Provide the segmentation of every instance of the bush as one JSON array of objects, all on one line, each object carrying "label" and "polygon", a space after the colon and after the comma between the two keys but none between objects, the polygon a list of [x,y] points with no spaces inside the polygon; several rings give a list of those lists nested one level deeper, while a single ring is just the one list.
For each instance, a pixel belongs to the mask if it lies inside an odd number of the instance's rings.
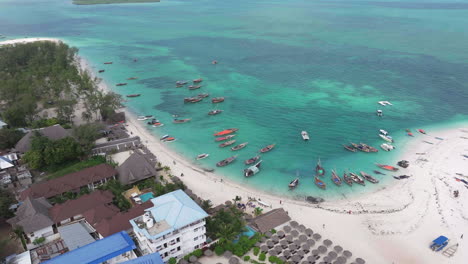
[{"label": "bush", "polygon": [[272,263],[277,263],[277,262],[279,259],[275,256],[270,256],[268,259],[269,262]]},{"label": "bush", "polygon": [[171,264],[176,264],[177,262],[176,258],[173,257],[169,259],[168,263]]},{"label": "bush", "polygon": [[266,257],[265,253],[261,252],[263,253],[260,253],[259,258],[260,261],[265,261]]},{"label": "bush", "polygon": [[244,256],[243,260],[245,261],[249,261],[250,260],[250,256]]},{"label": "bush", "polygon": [[203,251],[200,249],[196,249],[198,250],[195,250],[192,254],[198,258],[199,258],[203,255]]},{"label": "bush", "polygon": [[269,231],[273,234],[275,234],[277,231],[275,229],[271,229],[271,231]]},{"label": "bush", "polygon": [[254,247],[253,251],[255,256],[257,256],[259,253],[260,249],[258,247]]},{"label": "bush", "polygon": [[214,250],[215,254],[219,256],[221,256],[225,251],[225,250],[222,246],[218,245],[217,245]]},{"label": "bush", "polygon": [[36,238],[33,242],[34,245],[39,245],[43,243],[43,241],[44,243],[46,239],[43,237],[39,237],[41,238]]}]

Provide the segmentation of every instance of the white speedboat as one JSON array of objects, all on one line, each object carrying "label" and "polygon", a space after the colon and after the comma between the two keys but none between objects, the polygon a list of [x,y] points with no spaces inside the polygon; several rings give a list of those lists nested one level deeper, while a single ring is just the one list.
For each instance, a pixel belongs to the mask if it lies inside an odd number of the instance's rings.
[{"label": "white speedboat", "polygon": [[388,105],[392,106],[394,104],[392,104],[388,101],[380,101],[377,103],[383,106],[387,106]]},{"label": "white speedboat", "polygon": [[209,155],[210,154],[204,153],[202,154],[197,155],[196,159],[199,160],[207,158]]},{"label": "white speedboat", "polygon": [[260,167],[262,160],[261,160],[254,165],[244,170],[244,175],[245,177],[249,177],[254,175],[258,173],[260,171]]},{"label": "white speedboat", "polygon": [[383,139],[388,142],[393,143],[394,141],[392,137],[387,135],[379,134],[379,136]]},{"label": "white speedboat", "polygon": [[165,135],[161,137],[160,140],[164,140],[170,137],[169,135]]},{"label": "white speedboat", "polygon": [[385,135],[387,136],[388,134],[389,133],[385,130],[381,129],[379,130],[380,134]]},{"label": "white speedboat", "polygon": [[147,120],[153,118],[153,115],[148,115],[144,116],[139,116],[138,115],[137,120],[142,121]]},{"label": "white speedboat", "polygon": [[377,110],[376,114],[377,112],[377,116],[381,116],[379,117],[383,116],[383,111],[381,110]]},{"label": "white speedboat", "polygon": [[309,140],[309,136],[307,132],[308,131],[303,131],[302,130],[301,135],[304,141],[308,141]]},{"label": "white speedboat", "polygon": [[380,145],[381,148],[386,151],[390,151],[396,148],[393,146],[393,145],[385,143],[384,143]]}]

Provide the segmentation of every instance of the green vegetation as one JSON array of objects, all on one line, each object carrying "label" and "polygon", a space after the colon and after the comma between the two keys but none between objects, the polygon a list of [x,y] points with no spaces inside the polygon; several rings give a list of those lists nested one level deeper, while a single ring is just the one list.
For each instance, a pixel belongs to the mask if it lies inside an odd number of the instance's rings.
[{"label": "green vegetation", "polygon": [[176,264],[177,263],[177,259],[173,257],[169,259],[168,263],[171,264]]},{"label": "green vegetation", "polygon": [[105,4],[109,4],[128,3],[145,3],[156,2],[160,2],[160,0],[73,0],[73,4],[80,5],[86,5]]},{"label": "green vegetation", "polygon": [[220,240],[220,244],[222,245],[231,241],[240,234],[245,231],[245,223],[242,217],[243,216],[243,212],[233,206],[232,206],[227,209],[223,209],[218,212],[213,216],[207,218],[206,221],[207,236],[211,238],[217,238]]},{"label": "green vegetation", "polygon": [[8,149],[14,147],[16,144],[24,135],[22,132],[14,129],[10,129],[4,128],[5,129],[0,129],[0,150],[4,149]]},{"label": "green vegetation", "polygon": [[138,188],[141,190],[146,189],[151,187],[152,191],[156,197],[164,194],[180,189],[185,191],[186,187],[182,182],[176,183],[168,183],[164,185],[155,181],[153,178],[149,178],[137,184]]},{"label": "green vegetation", "polygon": [[265,253],[261,252],[263,253],[260,253],[258,260],[259,258],[259,261],[265,261],[266,257]]},{"label": "green vegetation", "polygon": [[56,178],[72,173],[77,172],[86,168],[92,167],[101,164],[106,163],[106,161],[105,157],[99,156],[94,156],[87,160],[81,161],[71,164],[67,164],[67,166],[52,173],[47,176],[48,179],[52,179]]},{"label": "green vegetation", "polygon": [[260,251],[260,249],[258,247],[254,247],[253,252],[256,257],[259,253]]},{"label": "green vegetation", "polygon": [[128,189],[117,180],[112,180],[110,181],[109,181],[105,184],[99,187],[99,189],[112,191],[111,192],[113,193],[114,197],[113,203],[122,211],[125,211],[131,208],[131,203],[124,197],[122,193]]},{"label": "green vegetation", "polygon": [[[84,120],[90,120],[93,114],[101,116],[104,120],[108,117],[110,112],[121,106],[121,96],[114,93],[103,93],[97,89],[97,79],[92,79],[86,72],[82,72],[78,69],[76,61],[78,48],[70,48],[67,44],[44,41],[13,45],[5,45],[0,47],[0,97],[4,102],[1,115],[5,122],[12,127],[23,127],[27,126],[38,127],[57,122],[61,124],[70,124],[72,120],[75,106],[81,99],[86,109],[83,116]],[[47,108],[52,108],[56,115],[56,119],[37,120],[37,114]]]},{"label": "green vegetation", "polygon": [[231,251],[235,255],[239,257],[241,257],[248,253],[261,238],[263,236],[262,235],[258,233],[253,236],[253,237],[249,238],[246,236],[241,236],[239,239],[236,243],[231,243],[231,242],[225,245],[225,249]]},{"label": "green vegetation", "polygon": [[15,236],[21,240],[22,245],[24,249],[24,250],[28,250],[27,249],[26,241],[23,235],[24,232],[22,227],[20,226],[16,226],[13,231],[15,234]]},{"label": "green vegetation", "polygon": [[218,244],[215,248],[214,251],[217,256],[221,256],[225,251],[225,250],[222,246]]},{"label": "green vegetation", "polygon": [[189,259],[192,255],[198,257],[196,258],[200,258],[203,254],[203,251],[200,249],[198,249],[189,254],[185,256],[184,257],[185,260],[189,260]]},{"label": "green vegetation", "polygon": [[35,129],[40,128],[52,126],[56,124],[60,124],[59,120],[56,118],[51,118],[47,119],[43,119],[35,120],[31,123],[30,127]]},{"label": "green vegetation", "polygon": [[9,208],[12,204],[16,203],[15,199],[13,194],[6,190],[0,189],[0,217],[4,218],[6,219],[14,216],[14,214],[13,212],[9,210]]},{"label": "green vegetation", "polygon": [[83,195],[91,193],[90,192],[90,191],[87,187],[82,189],[81,189],[79,193],[71,192],[67,192],[63,194],[56,196],[50,199],[50,203],[51,202],[54,204],[58,204],[66,202],[68,200],[73,200],[78,198]]},{"label": "green vegetation", "polygon": [[276,256],[270,256],[268,259],[269,262],[271,263],[282,264],[284,263],[281,259]]},{"label": "green vegetation", "polygon": [[250,256],[244,256],[243,260],[245,261],[249,261],[250,260]]},{"label": "green vegetation", "polygon": [[39,169],[50,170],[55,167],[62,165],[68,162],[76,161],[83,153],[81,147],[73,138],[69,137],[53,141],[37,133],[33,137],[31,143],[31,150],[25,153],[24,159],[32,169]]},{"label": "green vegetation", "polygon": [[41,238],[36,238],[33,242],[34,245],[39,245],[43,243],[43,241],[44,243],[46,239],[43,237],[39,237]]},{"label": "green vegetation", "polygon": [[85,153],[88,153],[94,147],[95,143],[96,140],[101,137],[100,131],[104,128],[103,125],[95,123],[92,123],[88,124],[84,124],[73,128],[73,135],[80,145]]}]

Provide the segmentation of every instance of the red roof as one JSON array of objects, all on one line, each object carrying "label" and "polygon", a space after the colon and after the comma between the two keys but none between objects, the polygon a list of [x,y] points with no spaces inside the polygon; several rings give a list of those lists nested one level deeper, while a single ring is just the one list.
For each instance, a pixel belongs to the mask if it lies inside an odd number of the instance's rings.
[{"label": "red roof", "polygon": [[148,201],[140,205],[137,205],[133,207],[126,212],[121,212],[114,216],[110,218],[105,219],[94,225],[93,225],[96,230],[100,234],[104,237],[106,237],[118,232],[127,230],[131,228],[130,220],[139,216],[143,215],[146,209],[151,208],[153,205],[151,201]]},{"label": "red roof", "polygon": [[23,200],[27,198],[27,197],[36,198],[42,197],[49,198],[56,196],[69,191],[77,190],[81,187],[86,186],[91,183],[115,176],[117,172],[113,167],[108,164],[101,164],[85,169],[80,171],[62,176],[62,177],[32,185],[31,187],[23,191],[20,195],[20,199]]},{"label": "red roof", "polygon": [[112,193],[108,191],[104,191],[98,190],[86,195],[84,195],[74,200],[69,200],[62,204],[58,204],[49,209],[49,214],[54,223],[58,223],[59,222],[70,218],[77,215],[82,215],[88,211],[94,211],[93,209],[107,205],[111,203],[114,197]]}]

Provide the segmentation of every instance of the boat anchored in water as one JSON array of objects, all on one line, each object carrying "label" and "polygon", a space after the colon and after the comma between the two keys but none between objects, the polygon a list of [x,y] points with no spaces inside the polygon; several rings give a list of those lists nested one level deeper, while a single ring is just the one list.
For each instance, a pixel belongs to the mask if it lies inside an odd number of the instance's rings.
[{"label": "boat anchored in water", "polygon": [[228,140],[236,136],[235,134],[233,135],[228,135],[224,137],[219,137],[214,140],[218,142],[221,141]]},{"label": "boat anchored in water", "polygon": [[315,179],[314,181],[317,186],[322,189],[326,189],[326,184],[316,176],[315,175]]},{"label": "boat anchored in water", "polygon": [[219,145],[219,147],[225,147],[233,144],[237,141],[235,140],[231,140],[227,141]]},{"label": "boat anchored in water", "polygon": [[343,178],[343,179],[345,182],[346,183],[350,186],[352,186],[353,182],[353,179],[345,172],[344,171]]},{"label": "boat anchored in water", "polygon": [[199,160],[207,158],[209,155],[210,154],[204,153],[202,154],[197,155],[196,159]]},{"label": "boat anchored in water", "polygon": [[381,148],[386,151],[390,151],[396,148],[393,146],[393,145],[385,143],[384,143],[380,145]]},{"label": "boat anchored in water", "polygon": [[370,182],[375,184],[379,182],[379,181],[380,180],[376,179],[370,175],[362,171],[360,173],[364,179],[365,179]]},{"label": "boat anchored in water", "polygon": [[201,78],[197,78],[199,79],[195,79],[194,78],[193,83],[199,83],[203,81],[203,79]]},{"label": "boat anchored in water", "polygon": [[394,171],[398,171],[398,168],[388,165],[380,164],[376,163],[377,166],[385,170]]},{"label": "boat anchored in water", "polygon": [[193,86],[195,85],[192,85],[188,86],[189,90],[194,90],[198,89],[202,87],[202,85],[197,85]]},{"label": "boat anchored in water", "polygon": [[231,163],[236,160],[237,156],[237,155],[230,157],[221,161],[216,164],[217,167],[223,167]]},{"label": "boat anchored in water", "polygon": [[224,102],[225,98],[223,97],[216,97],[211,99],[212,103],[219,103]]},{"label": "boat anchored in water", "polygon": [[353,181],[354,182],[361,185],[365,186],[365,181],[358,176],[357,174],[350,172],[349,173],[350,176]]},{"label": "boat anchored in water", "polygon": [[377,103],[383,106],[387,106],[388,105],[392,106],[393,104],[388,101],[380,101]]},{"label": "boat anchored in water", "polygon": [[142,121],[149,120],[147,119],[153,118],[153,115],[147,115],[145,116],[139,116],[138,115],[137,120]]},{"label": "boat anchored in water", "polygon": [[357,148],[353,147],[355,146],[349,145],[343,145],[344,148],[349,151],[353,152],[357,152]]},{"label": "boat anchored in water", "polygon": [[247,146],[248,142],[244,142],[246,143],[242,143],[238,145],[231,148],[232,151],[236,151],[242,149]]},{"label": "boat anchored in water", "polygon": [[137,97],[138,97],[142,94],[128,94],[130,95],[126,95],[126,97],[130,98]]},{"label": "boat anchored in water", "polygon": [[379,134],[380,137],[384,140],[388,142],[393,143],[394,141],[392,137],[388,135]]},{"label": "boat anchored in water", "polygon": [[381,110],[377,110],[376,112],[377,116],[382,117],[383,115],[383,111]]},{"label": "boat anchored in water", "polygon": [[304,141],[308,141],[309,140],[309,136],[307,131],[303,131],[302,130],[301,135]]},{"label": "boat anchored in water", "polygon": [[422,134],[426,134],[425,130],[421,129],[418,129],[418,133],[419,132]]},{"label": "boat anchored in water", "polygon": [[295,179],[289,183],[288,187],[292,190],[292,189],[296,188],[299,183],[299,178],[297,178]]},{"label": "boat anchored in water", "polygon": [[319,159],[315,168],[316,174],[317,176],[321,176],[325,175],[325,171],[326,172],[324,168],[321,166],[321,162],[320,159]]},{"label": "boat anchored in water", "polygon": [[190,121],[191,119],[189,118],[187,119],[174,119],[173,122],[175,124],[185,123]]},{"label": "boat anchored in water", "polygon": [[217,132],[213,135],[216,136],[221,136],[230,134],[235,132],[239,130],[240,129],[234,128],[230,128],[223,130],[224,131]]},{"label": "boat anchored in water", "polygon": [[249,165],[254,163],[261,158],[259,157],[261,156],[257,156],[253,157],[243,162],[247,165]]},{"label": "boat anchored in water", "polygon": [[260,150],[261,153],[265,153],[270,151],[274,148],[276,144],[271,144],[265,147]]},{"label": "boat anchored in water", "polygon": [[215,110],[212,110],[208,112],[208,115],[215,115],[219,114],[223,112],[223,110],[217,110],[219,109]]},{"label": "boat anchored in water", "polygon": [[254,165],[249,167],[250,168],[244,169],[244,176],[246,177],[250,177],[260,172],[260,168],[262,160],[261,160]]},{"label": "boat anchored in water", "polygon": [[332,179],[333,183],[339,186],[341,186],[342,182],[341,178],[339,177],[335,171],[336,170],[332,170]]},{"label": "boat anchored in water", "polygon": [[128,84],[126,83],[120,83],[116,84],[116,86],[124,86]]}]

